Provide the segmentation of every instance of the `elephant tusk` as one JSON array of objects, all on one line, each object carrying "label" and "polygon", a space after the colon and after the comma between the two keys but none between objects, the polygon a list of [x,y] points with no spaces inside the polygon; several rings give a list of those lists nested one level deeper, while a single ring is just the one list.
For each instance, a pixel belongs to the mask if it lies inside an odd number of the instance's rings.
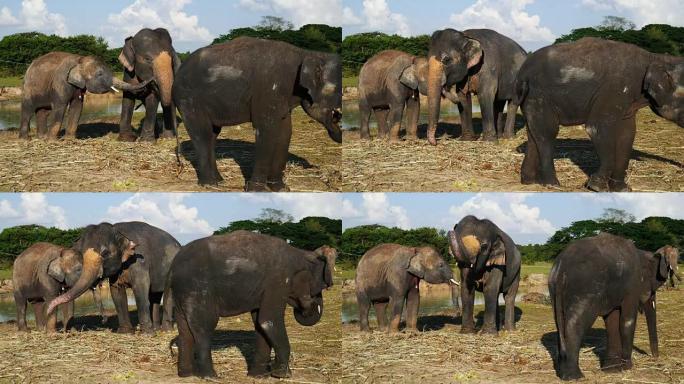
[{"label": "elephant tusk", "polygon": [[321,313],[321,306],[319,305],[317,305],[317,310],[320,315]]},{"label": "elephant tusk", "polygon": [[457,286],[460,286],[460,283],[455,280],[456,279],[451,278],[450,281],[453,284]]},{"label": "elephant tusk", "polygon": [[120,92],[118,89],[113,86],[109,87],[115,92],[118,92],[116,93]]}]

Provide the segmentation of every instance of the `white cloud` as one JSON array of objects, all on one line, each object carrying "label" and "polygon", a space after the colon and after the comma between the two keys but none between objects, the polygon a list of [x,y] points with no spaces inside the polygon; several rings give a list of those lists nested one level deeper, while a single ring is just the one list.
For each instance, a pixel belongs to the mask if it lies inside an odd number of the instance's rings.
[{"label": "white cloud", "polygon": [[684,25],[684,7],[681,0],[660,0],[656,1],[650,0],[583,0],[582,4],[595,10],[608,11],[613,11],[619,13],[623,13],[640,27],[653,23],[663,23],[673,25]]},{"label": "white cloud", "polygon": [[0,200],[0,218],[15,218],[19,216],[19,212],[13,208],[10,202],[6,200],[2,200],[1,202]]},{"label": "white cloud", "polygon": [[450,16],[450,21],[455,24],[455,28],[461,30],[473,28],[485,28],[492,29],[517,41],[540,41],[549,42],[554,40],[555,36],[549,28],[540,25],[541,21],[539,15],[531,15],[524,10],[527,6],[536,0],[477,0],[476,2],[459,13],[455,13]]},{"label": "white cloud", "polygon": [[50,13],[44,0],[23,0],[21,6],[20,17],[15,17],[7,6],[0,9],[0,26],[19,26],[20,29],[27,30],[31,30],[52,33],[62,36],[66,36],[68,32],[64,16],[57,13]]},{"label": "white cloud", "polygon": [[196,207],[188,207],[183,201],[189,194],[176,193],[160,194],[138,194],[132,196],[116,206],[108,206],[106,217],[102,220],[111,222],[132,221],[143,221],[163,229],[171,234],[189,234],[205,236],[212,234],[214,230],[207,221],[198,217],[198,211]]},{"label": "white cloud", "polygon": [[[174,40],[189,42],[210,42],[213,37],[207,28],[199,26],[199,18],[195,15],[189,15],[182,9],[193,0],[137,0],[117,13],[108,15],[108,25],[104,28],[127,35],[133,35],[141,29],[146,27],[151,28],[163,27],[168,29]],[[122,40],[117,42],[121,44]]]},{"label": "white cloud", "polygon": [[350,200],[344,199],[341,194],[329,193],[300,193],[278,194],[250,193],[242,193],[237,196],[251,203],[266,204],[272,204],[274,207],[282,209],[289,213],[297,220],[301,219],[308,216],[322,216],[340,219],[358,216],[360,213]]},{"label": "white cloud", "polygon": [[409,36],[411,33],[407,18],[403,14],[392,12],[386,0],[363,0],[361,13],[361,16],[356,15],[351,8],[345,7],[342,11],[342,24],[347,26],[358,25],[362,29],[370,31],[377,31],[397,34],[403,36]]},{"label": "white cloud", "polygon": [[42,193],[21,193],[18,207],[13,206],[9,201],[5,200],[0,201],[0,218],[13,222],[17,225],[26,224],[34,224],[63,229],[69,228],[68,227],[64,209],[58,206],[50,205],[47,200],[46,195]]},{"label": "white cloud", "polygon": [[[616,206],[625,210],[634,215],[637,220],[642,220],[647,217],[652,216],[661,216],[670,217],[676,219],[684,219],[684,206],[681,204],[684,199],[684,194],[678,193],[614,193],[616,194],[608,194]],[[603,203],[604,206],[609,206],[610,204]]]},{"label": "white cloud", "polygon": [[556,229],[548,220],[541,217],[541,213],[539,207],[531,206],[526,203],[526,200],[529,195],[516,193],[514,194],[478,194],[458,206],[454,205],[449,208],[450,218],[446,219],[449,223],[457,222],[463,217],[467,215],[473,215],[481,219],[486,218],[490,220],[506,232],[522,234],[542,234],[549,235],[554,233]]},{"label": "white cloud", "polygon": [[319,0],[315,1],[309,0],[240,0],[238,6],[257,12],[270,12],[278,15],[293,23],[297,27],[307,24],[325,24],[338,26],[341,25],[340,17],[343,13],[341,0]]},{"label": "white cloud", "polygon": [[405,209],[401,206],[391,205],[386,193],[362,193],[362,205],[364,210],[365,216],[362,220],[374,223],[398,227],[404,229],[410,229],[410,220]]}]

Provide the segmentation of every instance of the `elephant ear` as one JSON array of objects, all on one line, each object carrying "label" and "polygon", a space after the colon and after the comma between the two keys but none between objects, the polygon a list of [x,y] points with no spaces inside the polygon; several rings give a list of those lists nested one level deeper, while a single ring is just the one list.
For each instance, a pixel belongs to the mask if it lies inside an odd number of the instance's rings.
[{"label": "elephant ear", "polygon": [[125,39],[125,43],[118,57],[119,62],[124,66],[127,71],[132,72],[134,71],[135,56],[135,52],[133,46],[133,41],[131,35]]},{"label": "elephant ear", "polygon": [[503,285],[503,289],[506,290],[510,287],[518,276],[519,276],[521,263],[521,254],[514,242],[506,233],[497,228],[497,241],[500,241],[505,250],[505,259],[504,264],[506,268],[505,271]]},{"label": "elephant ear", "polygon": [[323,279],[327,288],[333,286],[333,274],[334,260],[332,265],[330,265],[330,261],[328,257],[325,253],[317,253],[317,260],[323,264]]},{"label": "elephant ear", "polygon": [[137,246],[137,244],[131,240],[123,233],[119,231],[116,231],[115,235],[119,244],[119,248],[121,251],[121,259],[122,263],[124,263],[135,255],[135,249]]},{"label": "elephant ear", "polygon": [[402,72],[400,76],[399,81],[404,85],[411,89],[416,90],[419,86],[418,77],[416,71],[415,65],[408,65]]},{"label": "elephant ear", "polygon": [[471,38],[467,38],[466,43],[464,47],[464,51],[467,59],[467,68],[471,68],[479,64],[482,59],[483,55],[483,51],[480,42],[476,40]]},{"label": "elephant ear", "polygon": [[490,250],[489,258],[486,263],[486,266],[506,266],[506,252],[505,245],[503,239],[498,235],[495,241]]},{"label": "elephant ear", "polygon": [[667,64],[660,62],[653,62],[648,66],[645,78],[643,84],[643,90],[647,93],[657,106],[664,106],[672,98],[676,88],[672,70]]},{"label": "elephant ear", "polygon": [[314,97],[322,87],[323,79],[323,69],[324,63],[322,59],[313,55],[307,55],[303,60],[300,68],[299,81],[299,85],[308,90],[310,95],[315,99]]},{"label": "elephant ear", "polygon": [[69,71],[67,77],[67,82],[72,85],[80,89],[82,89],[86,87],[85,79],[81,73],[82,67],[80,64],[81,60],[79,60],[79,64],[73,66]]},{"label": "elephant ear", "polygon": [[669,264],[666,255],[661,253],[655,253],[654,256],[658,261],[657,262],[657,274],[659,278],[659,280],[666,280],[669,276]]},{"label": "elephant ear", "polygon": [[176,51],[174,50],[172,54],[173,60],[173,70],[176,74],[181,65],[181,60]]},{"label": "elephant ear", "polygon": [[425,278],[424,277],[424,268],[422,264],[416,248],[410,248],[410,254],[407,260],[406,268],[407,272],[421,279]]},{"label": "elephant ear", "polygon": [[58,257],[51,261],[48,265],[47,274],[56,280],[63,283],[65,280],[65,274],[62,268],[60,263],[61,259]]}]

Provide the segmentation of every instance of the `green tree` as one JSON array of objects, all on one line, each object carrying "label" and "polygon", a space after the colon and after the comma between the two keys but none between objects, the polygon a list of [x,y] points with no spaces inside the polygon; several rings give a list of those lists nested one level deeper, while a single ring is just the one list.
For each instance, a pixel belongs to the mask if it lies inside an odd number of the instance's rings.
[{"label": "green tree", "polygon": [[346,36],[342,42],[342,49],[343,69],[345,76],[356,75],[363,64],[371,57],[381,51],[391,49],[406,52],[413,55],[422,56],[426,56],[429,48],[430,36],[424,35],[409,37],[404,37],[397,35],[389,35],[378,32],[373,32],[369,33],[363,33]]},{"label": "green tree", "polygon": [[396,227],[390,228],[380,225],[366,225],[346,229],[342,234],[342,242],[340,256],[340,260],[346,261],[356,265],[358,261],[365,252],[377,245],[384,243],[395,243],[407,246],[433,246],[446,260],[450,260],[450,256],[448,252],[448,242],[445,231],[432,228],[421,228],[405,230]]},{"label": "green tree", "polygon": [[38,225],[22,225],[13,227],[5,228],[0,234],[0,268],[6,268],[12,265],[15,258],[27,248],[33,244],[40,242],[47,242],[62,246],[69,247],[76,241],[82,232],[83,228],[72,229],[64,230],[52,227],[48,228]]}]

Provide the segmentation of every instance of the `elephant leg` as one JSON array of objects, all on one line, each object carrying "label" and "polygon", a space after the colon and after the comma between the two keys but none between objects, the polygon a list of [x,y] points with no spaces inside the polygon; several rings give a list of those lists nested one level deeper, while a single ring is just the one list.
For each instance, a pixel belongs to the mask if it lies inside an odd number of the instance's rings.
[{"label": "elephant leg", "polygon": [[419,117],[420,106],[420,102],[419,95],[415,95],[406,100],[406,110],[407,116],[406,135],[407,139],[412,140],[417,140],[417,128]]},{"label": "elephant leg", "polygon": [[387,122],[389,111],[388,109],[377,108],[379,109],[374,109],[374,112],[378,128],[377,131],[378,131],[377,138],[387,138],[389,133],[387,125]]},{"label": "elephant leg", "polygon": [[[214,369],[211,353],[211,339],[215,328],[218,322],[218,315],[214,313],[209,313],[203,311],[200,313],[190,313],[187,319],[188,327],[193,341],[192,350],[194,358],[193,373],[200,377],[215,377],[216,373]],[[179,331],[181,328],[181,322],[179,319]]]},{"label": "elephant leg", "polygon": [[83,106],[83,101],[84,95],[79,91],[75,97],[70,101],[69,105],[69,109],[67,117],[67,122],[65,134],[65,138],[75,138],[79,120],[82,112]]},{"label": "elephant leg", "polygon": [[43,108],[36,111],[36,116],[37,134],[39,138],[43,138],[47,137],[48,128],[47,127],[47,122],[50,111],[51,110]]},{"label": "elephant leg", "polygon": [[388,323],[386,311],[388,302],[374,302],[374,308],[375,312],[379,331],[387,332]]},{"label": "elephant leg", "polygon": [[498,298],[503,277],[503,273],[499,268],[494,268],[488,273],[489,275],[485,282],[483,292],[485,304],[484,320],[482,330],[483,333],[496,334],[498,333],[498,324],[497,320],[498,310]]},{"label": "elephant leg", "polygon": [[160,329],[161,325],[160,307],[160,303],[155,302],[151,302],[151,313],[153,329],[156,330]]},{"label": "elephant leg", "polygon": [[468,276],[473,271],[469,268],[461,268],[461,292],[462,314],[462,320],[461,333],[475,333],[474,312],[473,314],[474,306],[474,299],[475,293],[474,286],[469,283]]},{"label": "elephant leg", "polygon": [[192,376],[194,371],[194,339],[187,320],[184,314],[180,312],[177,317],[178,331],[179,333],[177,341],[178,347],[178,359],[177,368],[178,376],[183,377]]},{"label": "elephant leg", "polygon": [[145,109],[145,115],[140,136],[140,141],[150,141],[152,142],[156,140],[155,135],[156,126],[157,120],[157,111],[159,103],[159,99],[157,97],[154,92],[150,92],[146,97],[144,101]]},{"label": "elephant leg", "polygon": [[13,294],[16,308],[16,312],[17,326],[19,331],[28,331],[26,320],[26,315],[27,301],[16,289]]},{"label": "elephant leg", "polygon": [[459,111],[460,120],[461,128],[461,133],[460,140],[467,141],[472,141],[476,139],[473,126],[472,113],[472,96],[470,92],[465,93],[459,92],[458,95],[459,103],[457,104]]},{"label": "elephant leg", "polygon": [[69,329],[69,325],[73,317],[74,313],[74,302],[73,300],[69,302],[60,306],[61,312],[62,310],[63,320],[63,329],[66,333]]},{"label": "elephant leg", "polygon": [[114,284],[110,284],[110,291],[112,298],[114,304],[116,309],[118,320],[118,326],[117,333],[134,333],[134,329],[131,323],[130,318],[128,311],[128,304],[126,290],[124,287],[121,287]]},{"label": "elephant leg", "polygon": [[173,293],[171,289],[167,289],[163,296],[163,314],[161,330],[164,331],[173,331],[173,309],[174,305],[173,300]]},{"label": "elephant leg", "polygon": [[270,364],[271,348],[261,327],[258,320],[258,311],[252,311],[251,314],[256,333],[255,347],[253,360],[251,364],[248,368],[248,376],[257,377],[261,377],[270,375]]},{"label": "elephant leg", "polygon": [[505,310],[504,327],[506,331],[513,331],[516,329],[515,320],[515,301],[517,293],[519,286],[519,278],[512,283],[508,290],[504,295],[505,306]]},{"label": "elephant leg", "polygon": [[417,322],[419,307],[420,297],[419,290],[418,286],[412,286],[409,290],[407,295],[406,304],[406,324],[408,329],[412,330],[417,331]]},{"label": "elephant leg", "polygon": [[45,302],[41,301],[42,302],[36,302],[32,303],[32,308],[33,308],[36,325],[36,328],[40,330],[45,330],[46,326]]},{"label": "elephant leg", "polygon": [[625,303],[621,306],[620,315],[620,332],[621,340],[623,369],[632,369],[632,360],[631,360],[636,323],[637,312],[638,304],[637,300],[633,300],[633,302]]},{"label": "elephant leg", "polygon": [[291,113],[289,113],[280,121],[280,125],[273,138],[272,138],[275,142],[271,167],[267,181],[267,186],[270,191],[275,192],[289,192],[289,189],[283,179],[289,153],[289,149],[292,133],[292,128]]},{"label": "elephant leg", "polygon": [[626,173],[631,155],[636,131],[635,117],[620,121],[614,132],[617,135],[615,149],[615,163],[611,177],[609,181],[609,187],[611,192],[628,192],[632,190],[625,181]]},{"label": "elephant leg", "polygon": [[143,281],[138,281],[132,287],[135,298],[139,322],[141,331],[148,334],[154,334],[154,329],[151,317],[150,290],[149,280],[143,279]]},{"label": "elephant leg", "polygon": [[357,302],[359,309],[360,331],[370,331],[369,322],[368,320],[371,302],[364,292],[357,292]]},{"label": "elephant leg", "polygon": [[478,93],[478,98],[480,106],[482,119],[482,130],[481,141],[496,141],[497,139],[495,127],[496,118],[495,109],[495,98],[494,94],[488,94]]},{"label": "elephant leg", "polygon": [[554,156],[556,139],[559,129],[559,123],[555,114],[549,107],[533,100],[526,103],[525,115],[528,119],[528,143],[526,155],[522,165],[521,178],[523,184],[527,184],[538,183],[546,185],[559,185],[554,166]]},{"label": "elephant leg", "polygon": [[360,138],[366,140],[370,140],[370,135],[369,122],[371,115],[372,108],[368,104],[367,100],[364,98],[359,101],[359,107],[360,129]]},{"label": "elephant leg", "polygon": [[[55,310],[50,315],[45,315],[45,328],[47,333],[56,333],[57,315],[57,311]],[[47,304],[55,298],[51,298],[41,303],[41,312],[45,314],[47,308]],[[60,310],[64,312],[64,307],[60,305]]]},{"label": "elephant leg", "polygon": [[495,100],[494,104],[495,126],[495,130],[497,138],[503,138],[504,128],[504,113],[503,113],[505,106],[506,100]]},{"label": "elephant leg", "polygon": [[31,117],[35,111],[34,110],[32,103],[26,100],[22,100],[21,116],[19,138],[22,139],[29,139],[29,130]]},{"label": "elephant leg", "polygon": [[98,307],[100,314],[101,318],[101,322],[103,325],[107,323],[107,318],[104,307],[100,291],[100,287],[99,286],[97,287],[92,289],[92,293],[94,302],[95,302]]},{"label": "elephant leg", "polygon": [[391,311],[391,315],[390,320],[388,331],[390,333],[395,333],[399,331],[399,327],[403,310],[404,303],[406,296],[400,295],[395,294],[390,296],[389,302],[389,306]]},{"label": "elephant leg", "polygon": [[[591,305],[586,302],[564,308],[564,313],[567,317],[563,319],[564,329],[559,328],[558,332],[563,334],[563,338],[559,336],[559,346],[558,369],[560,378],[564,380],[570,380],[582,378],[583,376],[579,367],[579,353],[583,338],[587,329],[591,326],[595,319],[595,315],[589,313]],[[576,314],[572,317],[570,314]]]},{"label": "elephant leg", "polygon": [[397,142],[399,139],[399,135],[403,118],[403,115],[405,104],[403,100],[400,102],[395,102],[390,105],[389,116],[388,114],[390,128],[389,137],[390,142]]},{"label": "elephant leg", "polygon": [[137,139],[137,135],[133,132],[132,123],[132,118],[134,110],[135,98],[130,94],[125,91],[122,100],[121,113],[119,127],[119,133],[118,140],[121,141],[132,142]]},{"label": "elephant leg", "polygon": [[196,154],[198,163],[197,168],[198,184],[218,184],[223,179],[218,170],[216,162],[216,138],[221,129],[218,130],[212,125],[207,116],[196,112],[183,113],[184,123],[192,141]]},{"label": "elephant leg", "polygon": [[516,116],[517,115],[518,105],[514,103],[510,100],[508,100],[507,107],[507,111],[506,115],[505,126],[503,134],[503,139],[511,139],[515,137],[515,132],[514,132]]},{"label": "elephant leg", "polygon": [[255,130],[256,138],[255,147],[254,164],[251,176],[245,187],[245,191],[269,191],[267,187],[268,176],[271,172],[274,161],[275,152],[282,149],[283,145],[289,145],[289,141],[286,143],[277,142],[280,137],[276,131],[283,125],[282,119],[272,114],[259,114],[253,117],[253,126]]},{"label": "elephant leg", "polygon": [[278,303],[283,300],[275,295],[271,295],[275,297],[267,297],[261,305],[259,311],[257,325],[264,334],[269,345],[273,348],[275,356],[275,360],[271,368],[271,376],[281,378],[289,377],[291,373],[289,368],[290,348],[289,340],[286,331],[284,320],[284,313],[285,307],[284,303]]},{"label": "elephant leg", "polygon": [[51,119],[48,135],[48,139],[56,139],[58,136],[61,129],[63,120],[68,104],[53,104],[52,109],[50,115]]},{"label": "elephant leg", "polygon": [[607,315],[603,317],[607,335],[607,350],[604,363],[603,370],[609,372],[616,372],[621,370],[622,364],[621,355],[622,357],[622,351],[620,331],[620,309],[614,309]]},{"label": "elephant leg", "polygon": [[163,111],[163,116],[164,122],[162,131],[159,137],[166,138],[171,138],[175,137],[177,128],[176,111],[175,105],[172,102],[171,105],[166,107],[162,107]]}]

